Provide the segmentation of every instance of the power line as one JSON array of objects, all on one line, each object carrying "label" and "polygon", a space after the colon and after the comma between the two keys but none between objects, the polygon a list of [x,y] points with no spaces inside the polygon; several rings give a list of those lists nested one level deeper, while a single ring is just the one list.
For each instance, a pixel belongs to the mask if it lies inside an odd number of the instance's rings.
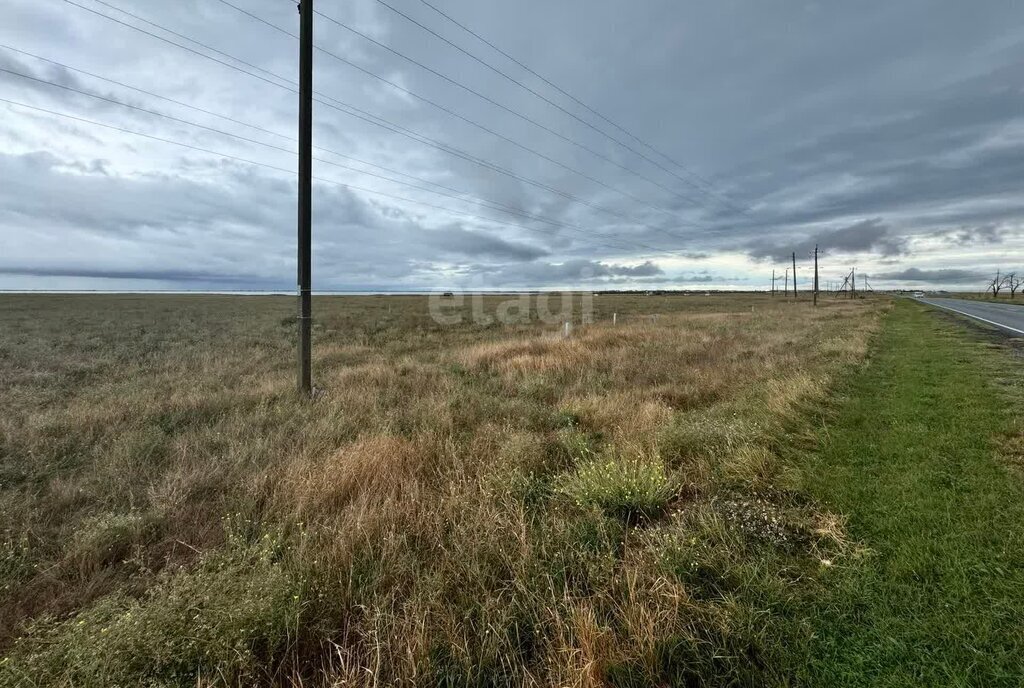
[{"label": "power line", "polygon": [[341,27],[412,64],[416,65],[428,72],[465,91],[553,135],[562,140],[587,152],[625,171],[658,187],[673,195],[693,203],[698,203],[694,199],[681,195],[678,190],[672,189],[651,178],[628,167],[578,141],[547,126],[528,116],[523,114],[436,70],[415,59],[410,57],[358,30],[324,13],[317,11],[316,14],[324,19]]},{"label": "power line", "polygon": [[[314,91],[320,98],[315,101],[339,112],[423,144],[482,167],[589,207],[600,212],[626,220],[630,219],[624,215],[506,168],[473,155],[458,148],[405,128],[398,124],[322,93]],[[72,0],[63,0],[67,3],[161,41],[250,76],[294,94],[299,94],[297,89],[274,81],[164,37],[97,11]],[[211,51],[224,55],[233,60],[293,85],[298,83],[211,47],[201,42],[165,28],[158,24],[104,2],[104,4],[150,25],[173,34]]]},{"label": "power line", "polygon": [[[227,53],[200,42],[157,23],[147,19],[104,0],[93,0],[91,1],[121,13],[147,25],[161,30],[176,37],[201,46],[205,49],[228,59],[233,60],[273,78],[295,84],[297,81],[283,77],[275,73],[239,59]],[[142,32],[165,41],[166,39],[80,4],[71,0],[64,0],[69,3],[94,14]],[[179,46],[198,55],[214,59],[183,46]]]},{"label": "power line", "polygon": [[[319,103],[344,114],[392,132],[511,178],[536,187],[606,214],[628,221],[627,217],[622,214],[475,156],[458,148],[408,129],[386,119],[321,93],[315,92],[322,97],[314,100]],[[97,11],[72,0],[64,0],[69,4],[198,56],[265,82],[294,94],[298,94],[298,90],[267,78],[159,35]],[[201,42],[101,0],[94,0],[158,29],[166,31],[180,38],[284,82],[294,84],[288,78],[267,70]],[[370,163],[333,151],[328,152],[420,181],[460,193],[462,192]],[[658,227],[648,225],[649,229],[668,237],[685,241],[690,239]],[[671,255],[678,255],[678,251],[643,245],[648,249]],[[676,221],[679,224],[701,229],[697,224]],[[498,206],[502,205],[491,201],[480,200]],[[562,222],[562,226],[580,227]],[[244,126],[254,126],[243,122]]]},{"label": "power line", "polygon": [[[39,83],[100,100],[109,103],[211,132],[268,148],[276,151],[294,154],[292,150],[194,122],[73,87],[56,83],[0,67],[0,73],[6,73]],[[475,201],[487,208],[556,226],[587,233],[582,227],[547,218],[482,199],[471,198]],[[456,200],[466,202],[465,198],[449,193],[437,191],[382,175],[314,157],[313,160],[331,166],[365,175]],[[590,232],[594,236],[620,242],[625,246],[641,247],[650,250],[672,254],[671,250],[653,246],[633,240],[625,241],[618,238],[596,232]],[[433,182],[419,180],[429,184]]]},{"label": "power line", "polygon": [[[658,206],[654,205],[635,195],[607,183],[494,130],[435,101],[400,85],[320,46],[314,45],[316,50],[360,72],[392,87],[474,127],[555,165],[651,209],[674,217],[674,213]],[[281,33],[297,40],[297,35],[257,15],[226,0],[217,1]]]},{"label": "power line", "polygon": [[[609,215],[628,221],[626,216],[577,196],[520,174],[501,166],[473,155],[458,148],[408,129],[386,119],[316,91],[321,97],[315,101],[342,113],[485,168]],[[68,3],[101,17],[181,49],[295,94],[299,94],[297,89],[279,83],[141,28],[82,5],[74,0],[64,0]],[[166,31],[203,48],[222,55],[234,61],[288,83],[295,84],[286,77],[264,69],[184,35],[167,29],[163,26],[101,0],[95,0],[158,29]],[[687,241],[688,238],[657,227],[648,227],[654,231],[671,238]],[[696,224],[676,221],[680,224],[700,229]],[[651,247],[652,250],[667,251]]]},{"label": "power line", "polygon": [[[314,99],[320,103],[359,120],[369,123],[472,163],[530,185],[544,190],[611,216],[626,220],[630,219],[623,214],[596,204],[577,196],[515,172],[504,167],[480,158],[458,148],[411,130],[350,105],[330,98],[335,103],[340,103],[341,107],[321,99]],[[352,112],[343,108],[350,108]]]},{"label": "power line", "polygon": [[[136,26],[81,4],[73,0],[63,0],[67,3],[103,18],[194,54],[250,76],[280,88],[292,89],[268,78],[253,73],[234,65]],[[142,22],[200,46],[207,50],[219,54],[253,69],[270,75],[272,77],[295,85],[295,81],[286,79],[252,64],[241,60],[195,40],[124,10],[120,9],[101,0],[92,0],[112,8]]]},{"label": "power line", "polygon": [[[0,43],[0,48],[15,52],[69,71],[75,72],[127,89],[183,107],[187,108],[272,135],[297,143],[297,138],[283,134],[215,112],[162,95],[78,68],[47,58],[35,54],[15,47]],[[327,151],[339,155],[343,155],[332,151]],[[365,164],[372,164],[362,161],[356,160]]]},{"label": "power line", "polygon": [[[405,128],[395,123],[322,93],[316,92],[322,98],[315,101],[349,116],[385,129],[491,170],[624,220],[629,220],[626,216],[541,182],[480,158],[460,149]],[[65,2],[182,49],[296,94],[297,90],[263,77],[211,56],[87,7],[72,0],[64,0]],[[94,0],[139,20],[252,68],[294,85],[293,81],[211,47],[201,42],[165,28],[161,25],[100,0]]]},{"label": "power line", "polygon": [[[0,97],[0,102],[79,122],[186,148],[223,158],[296,176],[297,171],[266,163],[251,160],[243,157],[225,153],[199,146],[80,117]],[[321,177],[312,177],[317,181],[342,187],[350,190],[363,192],[391,199],[423,206],[487,222],[521,229],[551,237],[550,233],[522,225],[455,210],[413,199]],[[617,251],[630,246],[615,246],[597,243]]]},{"label": "power line", "polygon": [[[666,154],[566,91],[484,37],[448,14],[427,0],[419,0],[425,5],[439,15],[497,52],[578,105],[675,166],[708,188],[704,193],[715,196],[734,209],[745,210],[732,205],[731,199],[714,189],[713,183]],[[442,40],[484,64],[495,71],[502,72],[445,38],[438,36]],[[393,11],[406,16],[382,0],[377,0]],[[423,28],[437,36],[432,30]],[[539,98],[546,99],[535,93]],[[639,155],[643,155],[635,151]]]},{"label": "power line", "polygon": [[[390,4],[384,0],[377,0],[377,2],[421,29],[427,32],[497,74],[601,135],[621,147],[629,151],[705,195],[717,197],[715,193],[706,190],[690,180],[684,178],[632,147],[628,145],[587,121],[486,61],[433,30]],[[429,6],[436,11],[441,12],[432,6]]]},{"label": "power line", "polygon": [[[178,106],[190,109],[293,142],[298,142],[297,138],[222,114],[171,98],[62,63],[0,43],[0,47],[56,66],[69,71],[75,72],[159,99],[169,102]],[[480,203],[490,205],[498,209],[518,213],[523,212],[493,201],[473,196],[468,192],[443,185],[436,182],[412,175],[327,148],[316,146],[314,149],[333,155],[427,184],[458,194],[464,195]],[[524,212],[522,216],[547,222],[556,223],[558,222]],[[13,72],[8,72],[27,78],[36,78]],[[203,126],[193,123],[188,123],[194,126]],[[58,85],[46,81],[51,85]],[[161,113],[162,117],[167,116]]]}]

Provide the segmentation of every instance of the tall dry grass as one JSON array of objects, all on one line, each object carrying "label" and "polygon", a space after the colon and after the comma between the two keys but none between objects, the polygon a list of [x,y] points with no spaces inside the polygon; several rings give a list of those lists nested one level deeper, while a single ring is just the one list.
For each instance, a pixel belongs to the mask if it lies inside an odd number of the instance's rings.
[{"label": "tall dry grass", "polygon": [[761,297],[598,296],[598,323],[577,327],[570,340],[536,321],[515,326],[437,325],[429,319],[424,298],[318,298],[315,373],[323,392],[313,403],[293,394],[291,302],[271,297],[6,297],[0,309],[0,520],[3,524],[0,609],[0,641],[7,649],[0,681],[44,685],[178,684],[415,685],[650,685],[662,682],[761,685],[785,677],[785,653],[770,623],[827,556],[842,556],[841,518],[818,510],[791,490],[799,482],[773,449],[787,428],[826,393],[833,376],[862,359],[883,302],[825,302],[819,308]]}]

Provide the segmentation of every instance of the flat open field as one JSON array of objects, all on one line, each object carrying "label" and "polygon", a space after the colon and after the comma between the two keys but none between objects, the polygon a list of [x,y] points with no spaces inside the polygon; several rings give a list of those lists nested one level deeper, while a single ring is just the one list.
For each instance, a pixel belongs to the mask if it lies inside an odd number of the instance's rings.
[{"label": "flat open field", "polygon": [[[294,300],[282,297],[2,295],[0,313],[0,685],[433,685],[826,685],[829,675],[848,685],[915,685],[914,680],[1013,685],[1020,649],[1010,620],[1022,605],[1012,592],[1021,580],[1020,557],[990,562],[989,553],[1019,541],[1021,492],[989,442],[1012,422],[971,356],[996,357],[915,304],[823,299],[820,307],[762,296],[594,296],[595,320],[561,339],[557,323],[473,324],[467,301],[463,323],[443,325],[432,320],[425,297],[325,297],[316,299],[314,380],[322,392],[311,402],[294,394]],[[897,490],[911,465],[884,479],[888,494],[853,487],[895,468],[879,455],[926,462],[947,445],[905,456],[903,442],[926,443],[929,433],[866,432],[911,422],[936,394],[958,432],[934,440],[968,442],[957,449],[975,482],[944,472],[953,488],[998,510],[999,541],[968,553],[973,590],[972,609],[997,609],[976,641],[987,656],[997,633],[1003,654],[986,660],[949,660],[948,670],[915,668],[915,629],[895,628],[903,654],[870,630],[913,613],[885,602],[907,592],[892,581],[919,559],[876,571],[900,534],[884,505],[909,494]],[[961,366],[931,398],[899,384],[931,384],[949,359]],[[926,639],[940,661],[947,618],[935,618]],[[913,352],[929,336],[945,342],[924,361]],[[859,628],[855,656],[843,654],[841,636]],[[921,496],[924,524],[939,506],[929,490]],[[971,415],[963,416],[950,389],[969,397]],[[504,297],[490,296],[481,311],[493,314]],[[984,525],[987,511],[970,509],[972,525]],[[933,532],[919,556],[933,553]],[[855,619],[875,618],[868,632]]]}]

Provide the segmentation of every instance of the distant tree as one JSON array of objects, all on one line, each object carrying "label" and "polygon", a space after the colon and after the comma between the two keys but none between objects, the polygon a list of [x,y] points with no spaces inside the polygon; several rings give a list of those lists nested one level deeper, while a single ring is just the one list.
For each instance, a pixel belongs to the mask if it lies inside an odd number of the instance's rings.
[{"label": "distant tree", "polygon": [[1015,272],[1008,274],[1005,279],[1006,286],[1010,291],[1010,299],[1014,298],[1017,290],[1022,286],[1024,286],[1024,277],[1018,277]]},{"label": "distant tree", "polygon": [[999,293],[1005,284],[1005,277],[1001,276],[1000,272],[998,269],[995,277],[990,281],[986,289],[986,293],[991,292],[994,298],[998,298]]}]

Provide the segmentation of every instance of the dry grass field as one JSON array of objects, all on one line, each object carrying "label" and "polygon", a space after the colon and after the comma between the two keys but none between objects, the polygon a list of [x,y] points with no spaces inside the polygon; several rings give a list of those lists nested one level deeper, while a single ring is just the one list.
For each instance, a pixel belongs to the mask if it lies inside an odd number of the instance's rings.
[{"label": "dry grass field", "polygon": [[[800,629],[787,621],[790,606],[823,571],[852,555],[842,520],[801,493],[799,471],[776,452],[780,440],[799,441],[804,413],[825,397],[836,374],[862,361],[886,300],[824,300],[819,307],[760,296],[596,295],[597,320],[563,339],[553,325],[439,325],[430,319],[425,297],[324,297],[315,299],[315,401],[301,401],[294,392],[294,299],[281,297],[49,295],[2,295],[0,304],[0,684],[90,686],[302,685],[306,686],[713,685],[783,683]],[[503,296],[484,302],[490,313]]]}]

